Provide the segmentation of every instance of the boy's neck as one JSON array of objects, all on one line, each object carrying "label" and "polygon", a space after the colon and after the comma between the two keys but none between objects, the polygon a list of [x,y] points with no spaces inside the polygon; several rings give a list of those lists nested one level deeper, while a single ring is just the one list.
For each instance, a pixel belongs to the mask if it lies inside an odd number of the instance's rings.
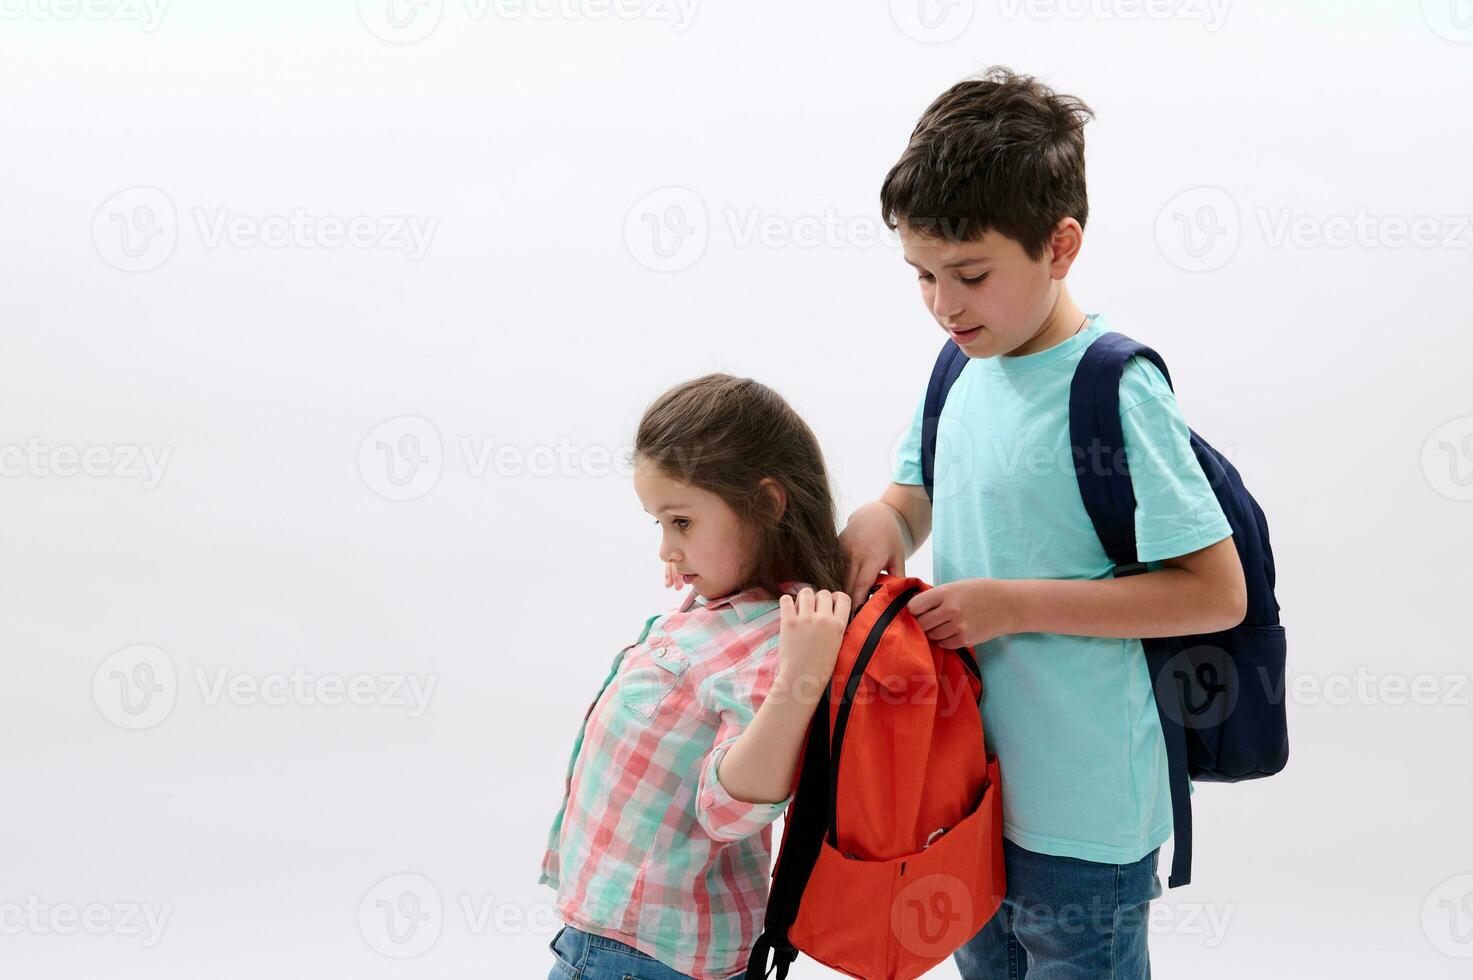
[{"label": "boy's neck", "polygon": [[1059,294],[1047,317],[1036,333],[1021,345],[1003,356],[1012,357],[1024,356],[1041,352],[1069,339],[1082,330],[1087,316],[1070,297],[1066,287],[1061,284]]}]

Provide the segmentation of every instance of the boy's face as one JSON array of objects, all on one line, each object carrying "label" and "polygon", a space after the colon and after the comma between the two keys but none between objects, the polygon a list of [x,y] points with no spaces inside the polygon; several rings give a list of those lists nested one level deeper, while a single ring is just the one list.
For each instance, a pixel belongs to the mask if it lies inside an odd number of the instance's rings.
[{"label": "boy's face", "polygon": [[969,357],[984,358],[1011,353],[1038,335],[1056,299],[1054,249],[1050,249],[1036,262],[1031,261],[1017,241],[990,230],[979,241],[957,242],[921,235],[902,222],[898,229],[905,259],[917,272],[924,304],[938,322]]}]

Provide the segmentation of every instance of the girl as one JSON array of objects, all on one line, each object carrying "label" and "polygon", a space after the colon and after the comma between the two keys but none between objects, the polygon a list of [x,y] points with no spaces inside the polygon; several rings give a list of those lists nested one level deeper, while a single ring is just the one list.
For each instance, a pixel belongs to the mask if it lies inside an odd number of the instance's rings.
[{"label": "girl", "polygon": [[539,880],[557,889],[557,911],[566,924],[550,944],[556,960],[548,980],[724,980],[741,975],[764,918],[771,853],[771,824],[788,805],[798,756],[818,700],[831,677],[851,604],[842,590],[844,564],[825,465],[813,433],[779,395],[755,381],[715,373],[681,384],[654,401],[639,424],[634,450],[634,488],[641,504],[661,527],[660,552],[668,585],[691,587],[677,610],[648,618],[637,640],[618,653],[574,743],[562,806],[552,826]]}]

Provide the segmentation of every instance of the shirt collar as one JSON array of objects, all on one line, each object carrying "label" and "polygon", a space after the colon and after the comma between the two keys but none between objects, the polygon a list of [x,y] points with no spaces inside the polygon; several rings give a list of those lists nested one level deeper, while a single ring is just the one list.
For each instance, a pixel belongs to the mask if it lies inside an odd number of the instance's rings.
[{"label": "shirt collar", "polygon": [[[744,623],[770,609],[775,597],[770,593],[760,588],[747,589],[709,600],[702,598],[693,587],[685,597],[679,609],[682,613],[700,607],[711,610],[729,607],[735,611],[740,621]],[[807,583],[792,581],[779,582],[779,592],[796,595]]]}]

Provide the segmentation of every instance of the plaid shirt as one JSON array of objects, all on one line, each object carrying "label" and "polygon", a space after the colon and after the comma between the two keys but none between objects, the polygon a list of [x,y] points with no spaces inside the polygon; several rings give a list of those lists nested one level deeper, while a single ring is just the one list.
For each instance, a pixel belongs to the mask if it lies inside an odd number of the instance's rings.
[{"label": "plaid shirt", "polygon": [[[563,803],[553,823],[538,880],[558,890],[557,911],[574,927],[627,944],[698,980],[722,980],[743,971],[764,919],[770,873],[772,824],[792,799],[758,805],[735,800],[716,778],[718,762],[751,722],[778,671],[779,601],[756,588],[707,601],[691,590],[676,611],[649,617],[638,640],[618,653],[573,745]],[[782,583],[782,591],[796,593],[802,583]]]}]

